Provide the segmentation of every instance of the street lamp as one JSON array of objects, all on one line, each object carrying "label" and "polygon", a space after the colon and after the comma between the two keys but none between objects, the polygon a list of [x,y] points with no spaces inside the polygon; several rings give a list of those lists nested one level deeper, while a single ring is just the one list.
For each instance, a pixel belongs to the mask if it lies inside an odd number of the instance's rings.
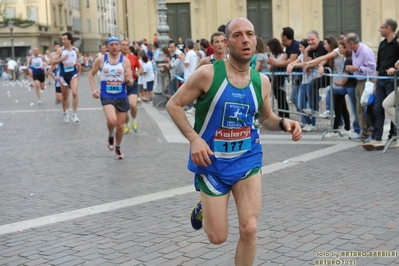
[{"label": "street lamp", "polygon": [[11,34],[11,55],[12,59],[15,59],[14,46],[13,27],[14,29],[13,21],[11,20],[8,21],[8,26],[10,30]]}]

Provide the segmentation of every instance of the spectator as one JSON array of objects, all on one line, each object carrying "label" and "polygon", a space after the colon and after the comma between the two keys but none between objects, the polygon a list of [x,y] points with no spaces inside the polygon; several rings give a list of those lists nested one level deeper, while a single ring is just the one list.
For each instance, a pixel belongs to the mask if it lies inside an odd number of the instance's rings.
[{"label": "spectator", "polygon": [[[345,59],[343,55],[340,51],[337,40],[333,36],[329,36],[324,39],[323,46],[328,53],[325,55],[312,60],[307,62],[306,67],[314,67],[323,62],[327,61],[327,66],[331,68],[334,74],[343,74],[343,67]],[[326,101],[326,111],[319,116],[326,118],[330,116],[330,96],[326,96],[327,100]],[[341,79],[340,77],[333,77],[333,83]],[[314,94],[312,94],[312,97],[320,97],[318,91]],[[312,110],[308,109],[304,112],[311,114]],[[328,88],[330,87],[329,81],[327,81],[328,85],[325,87]],[[313,88],[320,89],[320,87],[315,87]],[[330,80],[329,76],[325,78]],[[310,99],[312,102],[312,98]]]},{"label": "spectator", "polygon": [[17,63],[13,58],[10,58],[7,63],[8,73],[9,71],[9,76],[11,81],[16,81],[16,73],[18,64]]},{"label": "spectator", "polygon": [[221,32],[225,33],[225,30],[226,26],[227,25],[223,24],[219,26],[217,30],[219,31],[217,32]]},{"label": "spectator", "polygon": [[[294,30],[289,27],[283,27],[281,35],[281,41],[284,48],[285,56],[280,60],[269,60],[269,62],[272,66],[283,67],[285,68],[289,64],[297,59],[300,53],[299,46],[299,42],[294,39]],[[296,104],[298,100],[298,90],[301,83],[301,79],[302,75],[292,75],[292,88],[290,96],[290,101]]]},{"label": "spectator", "polygon": [[[392,19],[387,19],[382,22],[379,30],[381,35],[385,39],[381,41],[378,48],[376,65],[377,75],[385,77],[394,75],[396,71],[395,64],[399,58],[399,46],[395,32],[397,27],[397,22]],[[376,149],[378,150],[383,149],[386,144],[382,142],[383,130],[385,118],[385,113],[382,104],[385,99],[390,93],[394,91],[394,82],[390,79],[376,79],[374,87],[375,88],[374,95],[374,123],[373,125],[374,129],[372,133],[372,139],[370,142],[363,144],[363,148],[367,150],[372,150]],[[391,120],[388,140],[397,134],[395,126]]]},{"label": "spectator", "polygon": [[[311,68],[307,71],[303,71],[301,84],[298,89],[298,101],[296,102],[296,106],[299,113],[309,105],[307,95],[310,94],[306,92],[310,91],[310,83],[311,79],[318,75],[316,68]],[[308,45],[307,39],[303,39],[300,43],[299,48],[301,52],[298,58],[287,66],[287,72],[292,74],[293,69],[300,67],[304,69],[305,67],[304,55],[307,53],[306,48]],[[303,127],[302,130],[306,132],[310,132],[316,130],[316,119],[307,115],[301,115],[301,123]]]},{"label": "spectator", "polygon": [[171,58],[170,69],[171,81],[168,89],[170,94],[173,95],[177,91],[178,87],[178,80],[175,75],[177,75],[181,77],[184,75],[184,66],[179,56],[182,52],[177,48],[176,43],[172,41],[169,45],[169,50],[171,54],[172,60]]},{"label": "spectator", "polygon": [[153,66],[149,59],[144,51],[140,51],[138,54],[139,57],[143,63],[142,67],[142,71],[141,75],[143,76],[143,84],[145,84],[144,91],[144,97],[143,101],[149,103],[147,104],[152,104],[153,93],[153,89],[155,77]]},{"label": "spectator", "polygon": [[151,43],[149,43],[147,49],[147,56],[150,61],[153,59],[153,47]]},{"label": "spectator", "polygon": [[[396,122],[396,118],[395,111],[396,113],[395,104],[395,91],[393,91],[387,96],[383,102],[383,107],[391,119],[395,126],[397,126]],[[395,141],[391,142],[390,148],[399,147],[397,140],[393,140]],[[399,59],[395,64],[395,69],[398,70],[399,70]],[[396,90],[399,96],[399,85],[396,89]],[[399,103],[399,99],[397,99],[398,101]]]},{"label": "spectator", "polygon": [[178,57],[182,60],[184,67],[184,79],[188,79],[191,74],[195,71],[198,62],[198,58],[197,55],[194,50],[194,41],[191,39],[187,39],[185,44],[187,52],[186,54],[182,53]]},{"label": "spectator", "polygon": [[158,42],[154,42],[153,47],[154,45],[154,51],[153,60],[156,61],[158,60],[159,55],[161,51],[160,46],[159,48],[159,44]]},{"label": "spectator", "polygon": [[[319,105],[318,107],[319,97],[319,88],[325,87],[330,85],[330,77],[322,76],[324,73],[324,67],[327,62],[323,60],[318,66],[318,72],[320,76],[312,79],[310,82],[310,91],[306,91],[308,92],[307,98],[309,102],[309,107],[302,110],[304,112],[313,115],[318,113]],[[306,53],[304,55],[304,61],[306,62],[324,55],[327,54],[327,50],[324,47],[324,42],[319,39],[318,31],[312,30],[307,34],[308,40],[308,45]]]},{"label": "spectator", "polygon": [[164,52],[165,57],[162,63],[159,63],[158,66],[160,69],[160,73],[163,75],[164,79],[164,89],[163,87],[164,92],[168,92],[168,88],[170,83],[170,68],[171,58],[171,54],[168,48],[169,47],[163,47],[162,50],[163,54]]},{"label": "spectator", "polygon": [[[186,42],[186,50],[187,52],[185,56],[183,52],[179,56],[179,57],[182,61],[184,66],[184,78],[186,81],[189,77],[195,70],[197,66],[198,62],[198,57],[194,50],[194,41],[191,39],[187,39]],[[194,113],[195,111],[194,103],[190,103],[189,105],[189,109],[186,111],[189,113]]]},{"label": "spectator", "polygon": [[[286,92],[284,89],[284,75],[273,75],[272,82],[272,87],[273,93],[277,101],[278,109],[282,111],[278,112],[280,117],[284,117],[289,118],[289,113],[283,111],[289,111],[289,108],[286,97]],[[268,60],[268,63],[276,61],[281,61],[285,55],[281,44],[279,40],[275,38],[273,38],[267,41],[267,45],[271,54]],[[270,70],[274,72],[275,71],[280,71],[285,69],[277,67],[270,66]]]},{"label": "spectator", "polygon": [[176,44],[179,50],[183,53],[185,53],[186,47],[186,45],[183,41],[182,37],[179,37],[178,39],[178,43]]},{"label": "spectator", "polygon": [[376,64],[373,51],[369,47],[364,44],[360,42],[358,35],[354,33],[349,33],[345,36],[344,40],[346,47],[352,51],[352,65],[347,65],[345,70],[357,76],[361,76],[356,78],[357,80],[357,84],[355,89],[356,101],[356,109],[360,127],[361,129],[361,134],[359,138],[353,140],[358,141],[366,141],[370,137],[372,132],[370,128],[370,123],[368,126],[368,121],[364,115],[365,108],[360,104],[361,96],[365,88],[365,84],[367,80],[367,75],[374,75],[376,67]]},{"label": "spectator", "polygon": [[210,55],[214,54],[214,52],[213,48],[209,43],[209,41],[205,39],[201,39],[200,41],[200,45],[201,49],[205,52],[206,56],[210,56]]},{"label": "spectator", "polygon": [[255,54],[257,54],[256,61],[255,69],[260,72],[263,72],[268,71],[268,57],[266,53],[266,50],[264,42],[262,38],[258,37],[256,37],[257,41]]},{"label": "spectator", "polygon": [[148,50],[148,44],[146,39],[144,39],[142,40],[140,45],[142,50],[144,50],[147,54]]}]

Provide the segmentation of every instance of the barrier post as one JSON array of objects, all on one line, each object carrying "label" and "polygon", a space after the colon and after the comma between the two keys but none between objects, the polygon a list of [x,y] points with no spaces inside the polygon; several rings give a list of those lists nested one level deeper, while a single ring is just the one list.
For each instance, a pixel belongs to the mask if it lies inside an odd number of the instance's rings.
[{"label": "barrier post", "polygon": [[385,147],[382,153],[386,153],[387,150],[393,141],[399,139],[398,135],[399,129],[399,103],[398,96],[399,98],[398,86],[398,82],[399,70],[396,70],[394,76],[393,85],[394,83],[394,95],[395,111],[395,115],[394,120],[395,118],[396,135],[392,136],[385,146]]}]

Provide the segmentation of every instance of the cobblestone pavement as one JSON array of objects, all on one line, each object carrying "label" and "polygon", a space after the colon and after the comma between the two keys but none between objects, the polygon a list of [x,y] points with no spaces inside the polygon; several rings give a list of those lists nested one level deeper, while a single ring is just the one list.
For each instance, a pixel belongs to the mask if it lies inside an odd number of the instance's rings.
[{"label": "cobblestone pavement", "polygon": [[[141,105],[139,111],[139,133],[130,133],[123,138],[122,149],[126,159],[117,162],[106,146],[107,134],[103,112],[99,101],[92,99],[86,73],[80,80],[79,123],[62,123],[61,105],[54,105],[54,90],[51,86],[43,92],[43,104],[37,106],[35,93],[25,85],[12,85],[2,80],[0,87],[0,265],[234,265],[234,253],[238,237],[238,219],[232,199],[229,208],[230,231],[227,242],[219,246],[211,245],[202,230],[194,231],[189,224],[189,212],[200,196],[192,187],[192,175],[186,168],[189,145],[178,132],[163,108]],[[263,204],[259,222],[258,246],[255,265],[314,265],[324,258],[345,265],[398,265],[399,238],[398,149],[391,149],[386,153],[366,151],[346,138],[320,140],[322,130],[306,134],[301,142],[293,144],[286,133],[261,131],[264,150]],[[340,253],[352,251],[393,251],[393,253]]]}]

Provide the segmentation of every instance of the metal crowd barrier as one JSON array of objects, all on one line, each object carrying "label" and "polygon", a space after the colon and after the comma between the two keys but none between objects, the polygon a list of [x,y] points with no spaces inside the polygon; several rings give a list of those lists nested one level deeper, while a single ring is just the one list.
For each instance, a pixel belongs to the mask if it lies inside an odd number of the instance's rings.
[{"label": "metal crowd barrier", "polygon": [[399,133],[399,101],[398,96],[399,98],[399,94],[398,90],[399,90],[398,86],[398,82],[399,70],[396,70],[393,79],[394,86],[395,112],[395,117],[392,119],[395,119],[396,134],[389,139],[382,153],[386,153],[387,149],[388,149],[392,142],[399,139],[398,135]]},{"label": "metal crowd barrier", "polygon": [[[325,66],[324,71],[325,75],[318,76],[316,68],[308,78],[309,81],[313,80],[314,86],[318,88],[317,90],[308,87],[308,93],[301,91],[303,101],[299,102],[299,95],[302,78],[300,77],[303,75],[302,68],[295,68],[291,74],[286,72],[281,68],[273,68],[271,72],[261,72],[267,75],[271,79],[272,89],[272,107],[273,111],[278,112],[280,116],[286,116],[290,114],[294,114],[302,116],[306,116],[310,119],[311,123],[314,123],[313,119],[321,118],[326,120],[326,117],[320,115],[318,112],[314,113],[305,113],[303,109],[319,110],[323,111],[327,110],[326,105],[326,96],[320,98],[320,91],[323,92],[328,85],[331,85],[330,94],[330,115],[327,120],[329,123],[329,128],[322,134],[321,141],[328,132],[337,132],[342,138],[342,135],[339,129],[333,129],[334,121],[334,95],[332,87],[333,83],[333,76],[329,76],[332,72],[331,68]],[[289,105],[290,101],[295,106],[295,110],[291,110]],[[306,86],[310,86],[310,83],[306,83]],[[287,108],[282,109],[282,106]],[[287,85],[287,78],[289,82]],[[275,106],[277,102],[277,109]]]},{"label": "metal crowd barrier", "polygon": [[[285,114],[295,114],[303,116],[307,116],[310,118],[326,118],[317,113],[313,114],[306,113],[298,109],[298,103],[292,103],[296,106],[296,111],[292,111],[282,102],[287,101],[288,103],[292,99],[299,99],[291,96],[294,84],[293,81],[298,80],[294,77],[304,74],[293,70],[293,74],[288,74],[286,71],[277,71],[283,69],[278,68],[273,70],[270,72],[262,72],[270,77],[272,86],[272,107],[273,111],[278,112],[280,116],[285,116]],[[334,83],[333,81],[334,77],[346,78],[356,78],[359,76],[339,74],[333,74],[331,68],[325,67],[323,76],[325,80],[321,78],[317,80],[320,84],[314,85],[319,88],[316,92],[313,88],[310,88],[312,96],[312,108],[318,110],[327,110],[327,106],[318,106],[319,100],[315,97],[319,97],[320,89],[324,89],[329,85],[330,89],[329,95],[330,99],[330,105],[329,128],[322,133],[321,141],[329,133],[337,133],[342,137],[342,133],[340,129],[334,129],[334,120],[335,114],[334,109]],[[399,132],[399,121],[398,114],[399,110],[398,99],[398,82],[399,70],[395,72],[394,77],[388,76],[368,76],[369,79],[394,79],[395,95],[395,117],[396,131]],[[397,140],[399,136],[395,135],[390,139],[383,151],[385,153],[392,141]],[[280,82],[282,80],[286,80],[287,76],[291,81],[290,86],[286,86],[285,82]],[[281,105],[286,106],[286,109],[280,109]],[[318,76],[310,76],[311,80]],[[300,83],[298,86],[295,90],[299,90]],[[276,101],[278,106],[276,109],[275,105]],[[280,87],[282,83],[283,83],[284,88]],[[329,84],[326,83],[328,78],[329,80]],[[279,92],[284,89],[284,93]],[[302,102],[302,106],[306,105]],[[276,76],[278,80],[276,83]],[[351,122],[351,129],[353,126]],[[364,76],[360,77],[364,79]],[[321,84],[321,83],[325,82],[325,84]],[[350,110],[348,106],[348,112]],[[355,112],[354,116],[357,116]]]}]

